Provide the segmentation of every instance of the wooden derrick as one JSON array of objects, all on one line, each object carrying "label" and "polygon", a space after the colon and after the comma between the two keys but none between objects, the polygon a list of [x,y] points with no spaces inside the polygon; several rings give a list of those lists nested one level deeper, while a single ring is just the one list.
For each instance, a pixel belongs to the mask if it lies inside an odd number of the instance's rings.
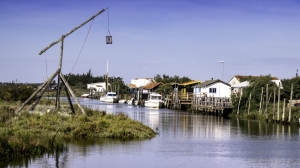
[{"label": "wooden derrick", "polygon": [[34,110],[35,106],[37,105],[45,91],[46,91],[50,84],[57,75],[58,79],[58,85],[56,95],[56,101],[55,106],[58,111],[60,108],[60,90],[61,80],[64,85],[69,104],[73,113],[75,113],[69,94],[70,93],[75,100],[81,110],[81,111],[85,116],[86,114],[84,108],[81,106],[78,100],[67,81],[64,77],[61,72],[62,66],[63,51],[64,39],[65,38],[72,33],[87,23],[92,20],[106,10],[104,9],[103,9],[97,13],[87,20],[71,30],[71,31],[67,33],[57,40],[53,42],[48,46],[39,52],[39,55],[43,54],[43,53],[56,44],[60,42],[61,42],[61,48],[59,66],[58,70],[40,87],[22,104],[20,108],[19,108],[14,112],[18,115],[27,103],[38,94],[37,98],[33,104],[30,108],[30,110]]}]

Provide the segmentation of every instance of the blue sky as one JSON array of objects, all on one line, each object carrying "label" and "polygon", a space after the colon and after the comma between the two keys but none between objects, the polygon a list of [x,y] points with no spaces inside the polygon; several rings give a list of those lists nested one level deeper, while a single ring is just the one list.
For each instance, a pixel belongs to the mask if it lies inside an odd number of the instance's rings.
[{"label": "blue sky", "polygon": [[[228,82],[234,75],[269,75],[276,76],[281,79],[294,77],[297,69],[300,69],[300,0],[294,0],[194,0],[93,0],[51,1],[29,0],[0,0],[0,58],[0,82],[42,82],[47,76],[51,76],[58,68],[60,52],[60,42],[41,55],[37,54],[44,48],[104,8],[109,8],[94,20],[86,42],[79,57],[79,54],[92,22],[88,23],[66,38],[64,43],[63,74],[73,73],[78,74],[87,73],[90,68],[94,76],[103,76],[106,72],[106,63],[109,59],[109,75],[123,78],[125,83],[130,83],[131,79],[137,78],[152,77],[157,74],[173,76],[177,75],[181,77],[186,76],[194,80],[222,79],[223,68],[224,64],[224,82]],[[108,19],[110,33],[113,37],[113,45],[105,45],[105,37],[108,33]]]}]

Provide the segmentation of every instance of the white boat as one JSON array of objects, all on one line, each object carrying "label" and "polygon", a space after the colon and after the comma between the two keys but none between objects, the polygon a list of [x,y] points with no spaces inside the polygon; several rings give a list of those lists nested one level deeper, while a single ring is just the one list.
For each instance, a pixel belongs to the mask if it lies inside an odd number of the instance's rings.
[{"label": "white boat", "polygon": [[106,95],[105,95],[101,97],[100,96],[100,101],[110,103],[118,103],[118,101],[117,94],[114,92],[107,92]]},{"label": "white boat", "polygon": [[127,104],[127,100],[123,99],[121,100],[119,100],[119,104]]},{"label": "white boat", "polygon": [[148,99],[145,102],[145,107],[160,108],[162,108],[164,103],[162,99],[162,96],[160,94],[156,93],[151,93],[148,95]]},{"label": "white boat", "polygon": [[132,98],[126,102],[128,103],[126,104],[131,105],[137,105],[138,103],[138,101],[133,98]]},{"label": "white boat", "polygon": [[81,97],[84,98],[89,98],[89,94],[82,94]]}]

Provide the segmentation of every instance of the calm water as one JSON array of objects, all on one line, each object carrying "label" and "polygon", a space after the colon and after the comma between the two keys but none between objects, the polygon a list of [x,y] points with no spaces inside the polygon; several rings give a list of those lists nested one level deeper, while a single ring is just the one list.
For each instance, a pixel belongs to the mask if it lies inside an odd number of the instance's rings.
[{"label": "calm water", "polygon": [[183,167],[192,167],[213,168],[220,167],[224,168],[243,167],[300,167],[300,155],[299,126],[289,126],[277,124],[254,121],[242,120],[231,120],[213,116],[198,114],[198,115],[187,112],[164,109],[152,109],[121,104],[107,104],[97,101],[99,100],[80,99],[81,104],[94,109],[105,110],[109,113],[127,113],[132,119],[140,121],[156,130],[160,133],[155,138],[148,140],[126,142],[122,141],[102,140],[90,142],[83,141],[69,142],[68,145],[69,151],[56,156],[49,155],[39,158],[33,158],[28,161],[22,161],[10,163],[9,167],[73,167],[102,167],[106,168],[115,167],[133,168],[138,167],[148,168],[159,167],[168,167],[172,168]]}]

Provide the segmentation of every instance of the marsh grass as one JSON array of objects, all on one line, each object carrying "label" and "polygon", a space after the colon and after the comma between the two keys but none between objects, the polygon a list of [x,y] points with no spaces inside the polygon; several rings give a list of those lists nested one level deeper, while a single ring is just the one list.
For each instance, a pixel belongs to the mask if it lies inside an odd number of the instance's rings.
[{"label": "marsh grass", "polygon": [[[266,115],[264,112],[261,114],[260,115],[258,111],[250,111],[249,114],[245,111],[242,111],[240,115],[236,115],[236,113],[233,113],[229,115],[230,118],[237,117],[241,119],[259,120],[264,120],[266,119]],[[300,114],[300,108],[298,107],[292,107],[291,110],[291,124],[300,124],[299,122]],[[287,122],[288,120],[289,111],[288,106],[285,110],[285,117],[284,122]],[[270,109],[268,112],[268,120],[270,120],[271,121],[273,117],[273,110]],[[280,120],[282,123],[282,117],[283,111],[281,107],[280,109],[279,116],[280,116]],[[277,109],[276,107],[275,114],[275,120],[277,120]]]},{"label": "marsh grass", "polygon": [[64,107],[59,111],[51,109],[51,111],[49,106],[42,103],[43,104],[37,106],[34,112],[26,112],[27,106],[20,115],[14,115],[14,111],[16,108],[7,104],[0,106],[0,158],[23,157],[29,155],[40,155],[45,153],[49,153],[57,151],[64,151],[66,148],[63,143],[69,140],[92,139],[100,139],[105,138],[125,140],[144,139],[148,139],[153,138],[156,134],[151,128],[144,125],[140,122],[132,120],[126,115],[122,113],[116,114],[108,114],[104,111],[93,110],[86,108],[85,109],[87,115],[82,115],[78,106],[74,105],[74,108],[77,114],[71,114],[69,107]]}]

